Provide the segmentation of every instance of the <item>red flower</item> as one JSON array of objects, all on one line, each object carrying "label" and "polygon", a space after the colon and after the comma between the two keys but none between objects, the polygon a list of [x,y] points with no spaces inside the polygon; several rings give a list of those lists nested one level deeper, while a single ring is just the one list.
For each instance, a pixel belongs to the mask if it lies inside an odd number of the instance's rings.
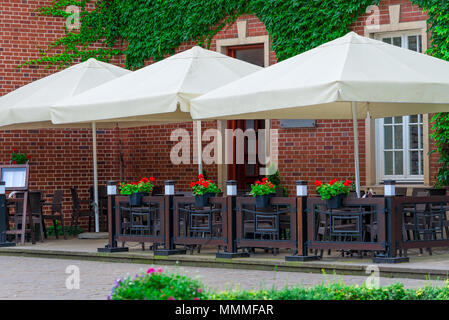
[{"label": "red flower", "polygon": [[209,182],[205,181],[203,183],[203,187],[205,187],[207,189],[209,186]]},{"label": "red flower", "polygon": [[28,154],[26,157],[28,158],[26,159],[31,159],[31,155]]},{"label": "red flower", "polygon": [[256,181],[255,183],[256,185],[260,185],[262,183],[260,181]]},{"label": "red flower", "polygon": [[151,182],[155,182],[156,179],[154,177],[150,177],[149,180]]},{"label": "red flower", "polygon": [[268,180],[265,176],[262,180],[262,182],[266,182]]},{"label": "red flower", "polygon": [[338,179],[334,179],[328,183],[330,184],[328,185],[332,185],[331,186],[338,181],[336,180]]},{"label": "red flower", "polygon": [[147,183],[149,181],[148,178],[142,178],[140,181],[140,182]]},{"label": "red flower", "polygon": [[348,187],[348,186],[352,185],[352,183],[349,179],[344,182],[344,186]]},{"label": "red flower", "polygon": [[315,183],[316,186],[318,187],[322,185],[322,181],[318,180],[316,180]]},{"label": "red flower", "polygon": [[197,184],[195,182],[191,182],[190,185],[191,189],[192,188]]},{"label": "red flower", "polygon": [[203,174],[199,174],[198,177],[199,181],[200,180],[204,179],[204,175]]},{"label": "red flower", "polygon": [[15,164],[13,165],[17,164],[17,161],[13,160],[15,161],[12,161],[12,164]]},{"label": "red flower", "polygon": [[15,148],[13,150],[14,153],[18,152],[18,150],[19,149]]}]

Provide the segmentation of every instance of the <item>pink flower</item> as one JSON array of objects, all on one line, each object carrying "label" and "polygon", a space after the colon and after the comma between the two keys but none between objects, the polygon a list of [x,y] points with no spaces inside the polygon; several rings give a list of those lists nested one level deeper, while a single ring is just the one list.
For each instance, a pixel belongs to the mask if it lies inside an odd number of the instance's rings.
[{"label": "pink flower", "polygon": [[175,300],[174,297],[169,297],[168,300]]},{"label": "pink flower", "polygon": [[200,288],[198,288],[197,291],[198,293],[202,293],[202,289]]},{"label": "pink flower", "polygon": [[194,300],[201,300],[198,298],[194,298]]},{"label": "pink flower", "polygon": [[157,271],[153,268],[151,268],[147,270],[147,274],[150,274],[155,272]]},{"label": "pink flower", "polygon": [[161,268],[160,267],[157,271],[161,273],[163,272],[163,269]]}]

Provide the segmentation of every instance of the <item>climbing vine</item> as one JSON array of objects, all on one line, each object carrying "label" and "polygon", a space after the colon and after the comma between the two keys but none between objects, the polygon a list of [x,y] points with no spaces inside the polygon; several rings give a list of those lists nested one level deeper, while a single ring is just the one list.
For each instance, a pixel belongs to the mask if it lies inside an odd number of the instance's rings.
[{"label": "climbing vine", "polygon": [[[418,5],[424,10],[428,12],[428,23],[431,34],[431,44],[428,50],[428,54],[449,61],[449,2],[444,0],[412,0],[413,3]],[[440,167],[436,179],[436,187],[449,186],[449,113],[436,113],[432,119],[432,132],[430,136],[435,142],[437,149],[430,152],[438,152],[440,157],[438,161]]]},{"label": "climbing vine", "polygon": [[[126,66],[131,69],[140,68],[147,59],[159,60],[165,56],[173,53],[178,46],[187,41],[193,41],[204,47],[209,47],[214,35],[243,14],[254,14],[264,23],[272,40],[272,47],[279,60],[283,60],[341,36],[348,32],[348,28],[367,7],[379,0],[335,0],[331,1],[313,0],[175,0],[168,1],[156,0],[136,0],[132,1],[114,0],[54,0],[50,6],[38,8],[39,15],[67,18],[71,15],[65,11],[68,6],[78,6],[80,10],[81,29],[71,31],[66,28],[65,36],[52,43],[38,59],[28,61],[24,64],[42,64],[64,66],[70,64],[78,59],[85,60],[92,57],[107,61],[113,56],[122,54],[126,55]],[[61,53],[52,54],[54,48],[62,49]]]}]

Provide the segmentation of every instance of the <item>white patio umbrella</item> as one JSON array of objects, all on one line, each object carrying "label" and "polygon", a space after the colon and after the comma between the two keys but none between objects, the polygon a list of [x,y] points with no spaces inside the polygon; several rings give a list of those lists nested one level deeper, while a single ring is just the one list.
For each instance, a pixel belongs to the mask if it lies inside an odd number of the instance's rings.
[{"label": "white patio umbrella", "polygon": [[[125,125],[129,122],[140,121],[156,122],[160,123],[193,121],[190,112],[190,100],[214,89],[252,73],[259,71],[261,67],[212,51],[197,46],[172,56],[127,75],[66,100],[58,102],[51,110],[53,123],[60,124],[93,121],[98,123],[114,121]],[[201,173],[201,122],[197,124],[198,132],[198,144],[199,169]]]},{"label": "white patio umbrella", "polygon": [[[81,123],[69,123],[62,125],[55,125],[51,122],[50,107],[55,103],[60,100],[72,97],[94,87],[122,76],[131,72],[131,71],[93,59],[90,59],[85,62],[73,66],[31,83],[0,97],[0,130],[20,129],[53,128],[81,128],[92,127],[93,147],[95,222],[95,231],[99,232],[98,209],[98,187],[97,162],[96,123],[92,121],[88,121]],[[115,127],[116,123],[101,123],[100,127]]]},{"label": "white patio umbrella", "polygon": [[449,111],[449,63],[433,57],[360,36],[352,32],[343,37],[281,62],[192,100],[191,115],[196,119],[353,119],[354,131],[355,167],[357,192],[360,197],[360,186],[357,119],[363,119],[369,116],[376,118]]}]

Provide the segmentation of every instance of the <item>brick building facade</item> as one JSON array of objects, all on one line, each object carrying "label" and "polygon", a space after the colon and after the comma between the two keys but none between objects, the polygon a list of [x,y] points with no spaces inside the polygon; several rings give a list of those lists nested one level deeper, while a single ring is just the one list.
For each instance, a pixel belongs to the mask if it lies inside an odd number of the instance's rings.
[{"label": "brick building facade", "polygon": [[[65,189],[64,211],[67,219],[71,214],[69,186],[77,185],[86,197],[88,185],[92,185],[92,132],[88,128],[84,130],[16,130],[0,132],[0,163],[9,163],[12,148],[32,154],[30,177],[31,189],[39,189],[50,195],[56,187]],[[108,180],[129,180],[152,175],[161,183],[167,179],[175,180],[178,189],[187,189],[189,183],[197,173],[196,165],[173,165],[170,161],[170,150],[175,143],[169,140],[173,128],[185,128],[192,133],[192,123],[160,125],[129,129],[98,130],[98,163],[100,185]],[[315,179],[329,180],[335,177],[341,179],[352,178],[354,172],[352,120],[318,120],[315,127],[282,129],[278,119],[265,124],[279,130],[279,167],[283,183],[292,195],[296,179],[306,179],[311,185]],[[15,68],[25,61],[39,57],[39,49],[44,48],[63,35],[63,19],[39,16],[32,10],[50,4],[52,0],[2,0],[0,4],[0,96],[28,83],[55,72],[55,68],[46,69],[42,66]],[[372,12],[359,17],[350,28],[363,36],[400,38],[402,31],[406,37],[410,34],[423,35],[421,51],[427,46],[426,15],[408,0],[382,0],[379,6],[380,27],[374,30],[367,28],[366,21],[370,19]],[[236,22],[217,33],[213,38],[210,49],[226,53],[229,47],[258,44],[264,49],[264,66],[276,63],[275,53],[270,48],[270,41],[265,26],[254,15],[246,15],[238,18]],[[379,186],[383,177],[379,172],[379,149],[375,141],[377,123],[370,119],[359,122],[360,144],[361,181],[363,186]],[[424,116],[423,121],[423,156],[420,180],[405,184],[433,184],[436,175],[438,155],[426,156],[427,152],[433,148],[429,136],[429,116]],[[212,179],[224,181],[228,178],[226,170],[216,165],[209,165],[204,168]],[[194,41],[179,46],[178,51],[182,51],[194,46]],[[216,122],[203,124],[203,129],[221,126]],[[113,63],[122,65],[123,58],[116,58]]]}]

